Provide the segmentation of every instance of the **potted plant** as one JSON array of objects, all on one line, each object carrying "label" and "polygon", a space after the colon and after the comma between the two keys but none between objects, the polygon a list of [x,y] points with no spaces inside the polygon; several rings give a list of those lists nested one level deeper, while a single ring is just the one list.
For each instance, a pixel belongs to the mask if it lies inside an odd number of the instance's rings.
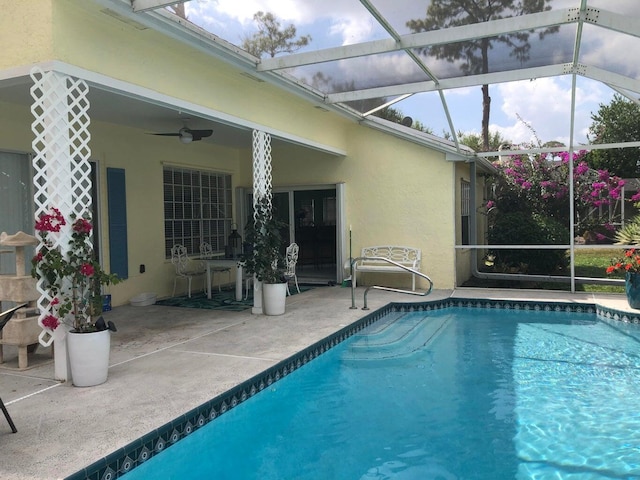
[{"label": "potted plant", "polygon": [[32,276],[38,280],[41,288],[47,292],[49,310],[44,315],[40,323],[51,335],[62,323],[68,327],[67,343],[73,383],[77,386],[88,386],[103,383],[106,379],[108,368],[110,341],[110,333],[117,330],[112,321],[106,322],[102,316],[102,286],[120,282],[118,275],[105,273],[96,258],[91,239],[92,225],[89,216],[81,217],[71,216],[71,237],[68,250],[64,251],[54,241],[67,221],[57,208],[51,208],[48,212],[41,215],[35,223],[36,234],[40,239],[40,243],[32,260]]},{"label": "potted plant", "polygon": [[613,274],[622,271],[625,275],[625,290],[628,302],[630,307],[636,309],[640,309],[640,250],[634,248],[625,250],[623,258],[613,259],[611,265],[606,270],[606,274]]},{"label": "potted plant", "polygon": [[247,243],[252,246],[252,250],[241,255],[241,259],[248,274],[255,275],[257,280],[262,282],[263,306],[263,312],[268,315],[279,315],[284,313],[286,298],[286,278],[284,277],[285,265],[284,257],[282,253],[282,242],[281,229],[287,225],[273,216],[266,200],[262,199],[256,206],[256,216],[249,219],[245,231],[245,238]]}]

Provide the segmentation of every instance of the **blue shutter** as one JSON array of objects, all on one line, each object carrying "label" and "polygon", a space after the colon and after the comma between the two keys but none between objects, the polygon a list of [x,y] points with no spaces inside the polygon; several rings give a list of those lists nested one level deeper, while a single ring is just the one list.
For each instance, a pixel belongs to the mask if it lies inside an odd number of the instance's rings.
[{"label": "blue shutter", "polygon": [[110,272],[116,274],[122,279],[128,278],[128,258],[127,235],[126,196],[125,170],[117,168],[107,168],[108,213],[109,227],[110,267]]}]

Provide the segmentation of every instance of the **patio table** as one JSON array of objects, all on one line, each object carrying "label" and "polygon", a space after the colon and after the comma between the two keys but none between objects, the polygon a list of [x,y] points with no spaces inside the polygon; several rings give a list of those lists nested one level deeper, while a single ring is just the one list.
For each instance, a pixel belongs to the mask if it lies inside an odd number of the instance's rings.
[{"label": "patio table", "polygon": [[243,285],[243,264],[237,259],[221,258],[225,253],[220,253],[218,254],[213,254],[212,258],[200,258],[200,260],[204,262],[206,266],[206,279],[207,287],[206,291],[208,300],[211,298],[212,267],[227,267],[231,268],[236,267],[235,297],[236,301],[241,301],[243,298],[243,293],[242,289]]}]

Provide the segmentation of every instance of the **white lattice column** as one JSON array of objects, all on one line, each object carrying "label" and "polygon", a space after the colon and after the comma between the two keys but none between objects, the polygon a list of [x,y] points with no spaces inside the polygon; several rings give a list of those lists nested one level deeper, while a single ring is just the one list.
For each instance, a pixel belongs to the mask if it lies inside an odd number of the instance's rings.
[{"label": "white lattice column", "polygon": [[[263,213],[271,214],[272,206],[272,179],[271,156],[271,138],[269,134],[261,131],[253,130],[253,195],[254,223],[259,208],[267,211]],[[252,313],[257,314],[262,314],[262,285],[254,276],[254,305],[252,309]]]},{"label": "white lattice column", "polygon": [[[46,212],[55,206],[68,220],[73,213],[79,217],[91,212],[91,182],[89,116],[88,85],[83,81],[52,71],[45,72],[35,66],[30,73],[33,84],[30,91],[33,101],[31,109],[34,119],[32,126],[34,137],[32,143],[33,153],[35,218]],[[66,326],[62,323],[52,334],[43,329],[39,340],[45,347],[55,341],[55,378],[61,380],[70,380],[66,348]],[[41,297],[36,301],[40,312],[39,322],[42,327],[42,319],[52,312],[52,298],[40,279],[36,284]],[[59,234],[49,236],[63,252],[67,252],[71,233],[71,225],[68,221]],[[40,244],[35,251],[42,249]]]}]

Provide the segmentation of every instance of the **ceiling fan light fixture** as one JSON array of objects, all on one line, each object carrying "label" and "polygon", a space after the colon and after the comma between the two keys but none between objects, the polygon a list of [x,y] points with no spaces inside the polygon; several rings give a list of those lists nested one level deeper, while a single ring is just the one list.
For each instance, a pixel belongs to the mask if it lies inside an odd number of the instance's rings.
[{"label": "ceiling fan light fixture", "polygon": [[184,143],[185,144],[191,143],[193,140],[193,136],[190,132],[183,129],[183,130],[180,131],[180,137],[179,135],[180,142]]},{"label": "ceiling fan light fixture", "polygon": [[160,133],[152,133],[152,135],[163,136],[178,137],[179,141],[184,144],[187,144],[195,141],[199,141],[212,135],[213,131],[212,129],[200,130],[192,130],[186,127],[182,127],[178,132],[172,133],[168,132]]}]

